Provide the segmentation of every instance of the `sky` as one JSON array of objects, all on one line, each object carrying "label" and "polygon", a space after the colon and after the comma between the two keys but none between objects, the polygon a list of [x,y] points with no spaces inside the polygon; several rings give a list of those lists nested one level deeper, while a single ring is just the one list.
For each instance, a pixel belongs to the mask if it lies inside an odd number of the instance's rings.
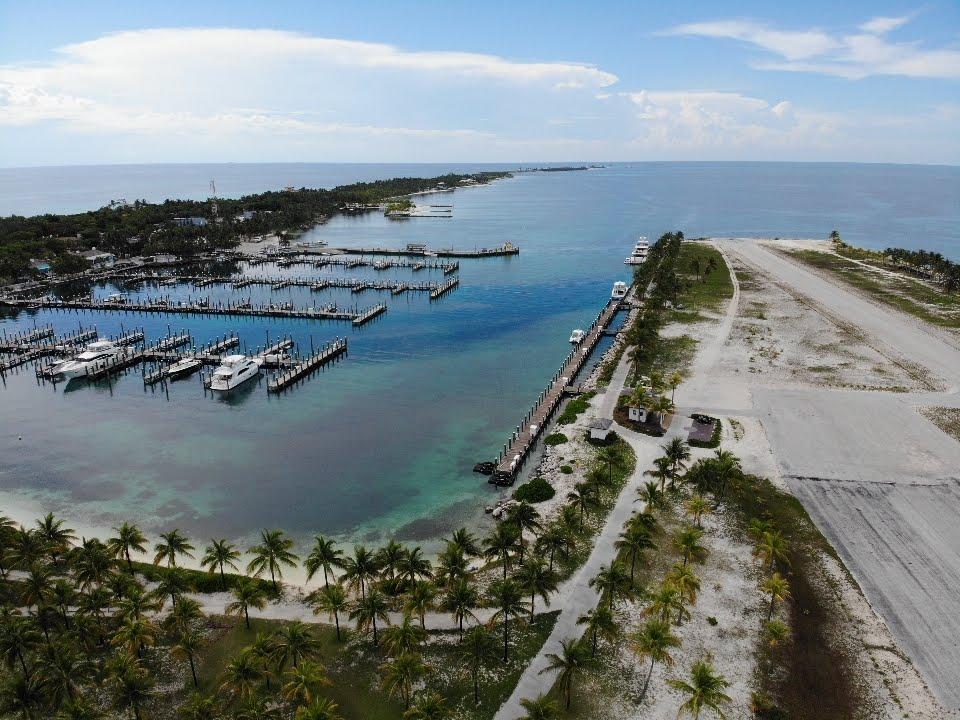
[{"label": "sky", "polygon": [[363,2],[247,2],[53,2],[0,0],[0,167],[173,162],[484,162],[698,160],[784,160],[960,164],[960,3],[950,0],[916,3],[869,1],[782,3],[758,2],[497,2]]}]

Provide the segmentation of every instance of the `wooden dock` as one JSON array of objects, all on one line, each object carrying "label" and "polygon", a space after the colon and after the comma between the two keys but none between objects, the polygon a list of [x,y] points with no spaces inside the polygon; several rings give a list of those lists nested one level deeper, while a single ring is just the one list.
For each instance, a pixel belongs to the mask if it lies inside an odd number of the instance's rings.
[{"label": "wooden dock", "polygon": [[354,318],[352,322],[355,327],[361,326],[387,311],[387,305],[384,303],[379,303]]},{"label": "wooden dock", "polygon": [[585,364],[620,308],[621,301],[610,300],[591,325],[580,345],[569,354],[559,369],[553,376],[549,385],[538,397],[499,454],[490,482],[499,485],[512,485],[545,428],[564,398],[568,386]]},{"label": "wooden dock", "polygon": [[437,287],[430,292],[430,300],[434,300],[438,299],[455,288],[459,285],[459,278],[454,277]]},{"label": "wooden dock", "polygon": [[329,248],[324,251],[338,254],[361,255],[370,255],[422,257],[457,258],[478,258],[511,256],[519,254],[521,248],[506,242],[504,245],[492,248],[483,248],[471,250],[460,250],[452,248],[444,249],[398,249],[373,247],[369,248]]},{"label": "wooden dock", "polygon": [[348,342],[346,338],[338,338],[322,347],[308,357],[301,360],[291,367],[276,374],[267,381],[267,392],[279,393],[341,355],[346,354],[348,349]]}]

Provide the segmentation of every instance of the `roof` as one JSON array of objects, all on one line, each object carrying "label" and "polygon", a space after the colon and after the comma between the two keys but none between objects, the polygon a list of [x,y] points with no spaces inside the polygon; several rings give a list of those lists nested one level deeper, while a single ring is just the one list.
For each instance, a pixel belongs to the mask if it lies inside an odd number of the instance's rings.
[{"label": "roof", "polygon": [[590,429],[610,429],[613,423],[612,419],[606,418],[598,418],[593,420],[590,424]]}]

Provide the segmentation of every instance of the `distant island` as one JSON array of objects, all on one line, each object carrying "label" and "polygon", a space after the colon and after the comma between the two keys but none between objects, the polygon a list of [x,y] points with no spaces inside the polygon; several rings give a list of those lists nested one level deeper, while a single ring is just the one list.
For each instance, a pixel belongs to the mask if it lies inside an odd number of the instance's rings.
[{"label": "distant island", "polygon": [[519,172],[563,172],[582,171],[592,169],[599,169],[606,166],[593,164],[594,165],[572,166],[542,167],[530,168],[522,168],[517,171]]},{"label": "distant island", "polygon": [[295,234],[338,212],[365,212],[380,208],[383,203],[415,194],[469,187],[510,176],[510,172],[480,172],[469,174],[449,174],[428,178],[398,178],[339,186],[332,189],[288,188],[244,196],[238,199],[212,197],[205,201],[183,200],[116,202],[95,210],[72,214],[46,214],[28,217],[14,215],[0,218],[0,284],[34,278],[49,272],[64,275],[84,271],[103,254],[118,257],[168,254],[183,257],[234,247],[245,238],[274,233]]}]

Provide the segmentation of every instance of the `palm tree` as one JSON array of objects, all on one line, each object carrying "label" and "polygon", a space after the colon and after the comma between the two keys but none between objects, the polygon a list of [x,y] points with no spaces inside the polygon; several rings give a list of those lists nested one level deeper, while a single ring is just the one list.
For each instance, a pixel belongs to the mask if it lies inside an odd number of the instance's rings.
[{"label": "palm tree", "polygon": [[517,550],[520,542],[519,529],[511,523],[499,523],[494,530],[483,542],[485,548],[484,553],[486,557],[492,560],[499,559],[502,564],[504,581],[507,575],[510,554]]},{"label": "palm tree", "polygon": [[612,609],[616,595],[622,592],[628,595],[631,584],[629,577],[619,562],[615,561],[608,566],[602,566],[595,577],[590,580],[589,586],[595,588],[602,594],[607,593],[608,608]]},{"label": "palm tree", "polygon": [[632,644],[635,651],[641,659],[650,657],[650,665],[640,697],[640,703],[644,699],[647,692],[655,663],[659,662],[669,666],[673,664],[673,659],[669,652],[670,648],[679,647],[681,643],[680,639],[673,635],[669,621],[657,619],[651,619],[646,621],[639,631],[632,636]]},{"label": "palm tree", "polygon": [[622,456],[620,448],[616,445],[611,445],[601,449],[598,453],[597,458],[600,463],[605,466],[607,471],[606,480],[606,487],[613,487],[613,469],[621,464],[622,460]]},{"label": "palm tree", "polygon": [[272,688],[272,679],[275,675],[273,670],[274,660],[276,656],[276,638],[275,634],[269,634],[262,632],[258,632],[253,642],[244,650],[260,663],[263,673],[267,691],[270,692]]},{"label": "palm tree", "polygon": [[725,496],[728,485],[730,481],[742,476],[742,470],[740,461],[733,453],[718,448],[712,460],[713,471],[718,485],[719,495]]},{"label": "palm tree", "polygon": [[779,531],[775,530],[767,530],[762,533],[757,546],[755,550],[755,554],[760,557],[767,568],[768,572],[773,572],[777,562],[781,562],[786,565],[789,565],[789,545],[787,541]]},{"label": "palm tree", "polygon": [[778,620],[770,620],[765,624],[764,631],[764,636],[768,644],[772,648],[776,648],[790,640],[790,629],[788,625]]},{"label": "palm tree", "polygon": [[189,664],[193,682],[195,688],[199,688],[195,662],[196,654],[202,646],[202,642],[200,634],[192,628],[186,627],[179,634],[176,645],[171,648],[171,654],[178,659],[185,659]]},{"label": "palm tree", "polygon": [[92,662],[71,644],[61,642],[50,645],[40,658],[38,674],[48,699],[55,706],[77,699],[80,687],[93,672]]},{"label": "palm tree", "polygon": [[408,652],[398,656],[391,661],[382,665],[380,669],[383,676],[383,686],[391,696],[399,695],[404,702],[405,710],[410,708],[413,686],[428,672],[428,668],[417,654]]},{"label": "palm tree", "polygon": [[397,579],[402,583],[404,587],[408,587],[420,581],[432,578],[433,574],[430,561],[423,557],[423,549],[418,546],[406,551],[401,557],[396,567]]},{"label": "palm tree", "polygon": [[617,636],[618,626],[614,619],[612,611],[607,607],[601,605],[578,618],[577,624],[586,626],[587,631],[591,637],[591,658],[595,657],[599,637],[603,637],[610,642]]},{"label": "palm tree", "polygon": [[368,629],[372,627],[373,635],[373,642],[375,647],[379,646],[377,619],[389,624],[388,611],[389,607],[385,596],[377,588],[372,588],[369,594],[361,598],[355,605],[349,616],[351,620],[355,621],[359,632],[366,633]]},{"label": "palm tree", "polygon": [[577,673],[581,671],[589,661],[588,653],[582,643],[573,637],[561,641],[561,653],[549,653],[545,656],[548,661],[548,665],[540,671],[540,674],[551,671],[559,671],[558,682],[565,699],[564,705],[566,710],[570,709],[574,679]]},{"label": "palm tree", "polygon": [[118,534],[108,540],[108,546],[113,556],[118,558],[123,557],[126,562],[128,570],[131,574],[133,570],[131,552],[143,553],[147,552],[146,544],[147,538],[137,525],[125,522],[113,530]]},{"label": "palm tree", "polygon": [[322,535],[316,535],[314,547],[305,560],[304,565],[307,571],[307,581],[311,580],[314,575],[318,570],[322,570],[323,574],[325,587],[329,585],[329,576],[333,574],[334,568],[341,568],[343,564],[342,558],[343,554],[341,550],[337,548],[334,540],[327,538]]},{"label": "palm tree", "polygon": [[693,518],[697,528],[702,529],[701,520],[702,516],[711,512],[711,505],[709,501],[700,494],[694,494],[684,503],[684,515]]},{"label": "palm tree", "polygon": [[154,549],[156,554],[153,562],[156,566],[166,559],[168,567],[176,567],[176,559],[178,555],[193,558],[192,552],[195,548],[177,528],[172,531],[160,534],[161,541],[155,544]]},{"label": "palm tree", "polygon": [[649,404],[648,409],[655,414],[658,420],[658,424],[662,427],[666,415],[674,409],[674,403],[668,398],[664,396],[658,396]]},{"label": "palm tree", "polygon": [[668,681],[672,687],[687,696],[687,700],[680,706],[680,714],[688,714],[697,720],[704,709],[711,709],[721,718],[725,717],[720,706],[731,701],[730,697],[723,692],[730,684],[726,679],[719,675],[711,665],[705,661],[701,660],[694,663],[691,672],[689,681],[674,679]]},{"label": "palm tree", "polygon": [[689,566],[676,564],[665,577],[665,581],[673,585],[690,604],[695,604],[701,587],[701,582]]},{"label": "palm tree", "polygon": [[14,531],[9,543],[11,551],[12,566],[22,570],[26,569],[40,561],[44,554],[44,544],[38,532],[22,526]]},{"label": "palm tree", "polygon": [[264,676],[264,671],[259,661],[250,652],[242,651],[232,660],[227,665],[222,675],[220,688],[220,692],[230,692],[238,701],[245,702],[251,699],[256,693],[260,683]]},{"label": "palm tree", "polygon": [[319,654],[320,642],[313,634],[309,627],[301,621],[295,620],[285,624],[274,634],[274,653],[279,670],[283,671],[289,661],[292,665],[296,669],[301,661],[315,658]]},{"label": "palm tree", "polygon": [[508,521],[518,528],[519,560],[522,565],[524,560],[523,555],[524,549],[523,532],[528,532],[535,537],[541,528],[539,512],[529,503],[521,501],[519,504],[511,506],[507,513]]},{"label": "palm tree", "polygon": [[480,600],[478,591],[468,579],[462,578],[450,585],[444,592],[439,606],[442,611],[451,614],[458,624],[461,641],[464,633],[463,624],[465,619],[470,618],[476,619],[472,610],[479,605]]},{"label": "palm tree", "polygon": [[326,698],[318,698],[312,705],[298,708],[295,715],[295,720],[343,720],[343,717],[338,713],[339,707],[335,702]]},{"label": "palm tree", "polygon": [[568,558],[573,541],[569,533],[563,526],[558,523],[553,523],[537,538],[536,546],[541,552],[545,551],[549,552],[549,569],[553,572],[555,555],[559,553],[562,558]]},{"label": "palm tree", "polygon": [[43,704],[45,697],[44,689],[40,681],[35,677],[14,673],[6,678],[0,688],[0,711],[7,713],[20,713],[27,720],[34,720],[35,716],[34,711],[39,709]]},{"label": "palm tree", "polygon": [[681,372],[674,372],[668,377],[667,382],[668,385],[671,389],[671,404],[675,399],[675,394],[676,388],[685,380]]},{"label": "palm tree", "polygon": [[522,589],[530,595],[530,621],[534,619],[535,603],[535,597],[540,596],[548,608],[550,604],[549,595],[557,590],[557,579],[555,573],[548,568],[547,563],[540,557],[531,557],[520,568],[517,579]]},{"label": "palm tree", "polygon": [[475,536],[464,527],[455,531],[448,542],[459,549],[465,557],[478,557],[482,554],[482,550]]},{"label": "palm tree", "polygon": [[178,568],[173,568],[162,575],[153,592],[155,596],[162,603],[165,597],[169,595],[171,599],[171,605],[175,610],[179,596],[186,592],[190,589],[190,584],[185,574]]},{"label": "palm tree", "polygon": [[111,641],[114,646],[124,646],[128,652],[139,658],[143,649],[148,646],[154,646],[156,639],[156,630],[151,621],[145,618],[136,618],[128,617],[123,620],[115,632]]},{"label": "palm tree", "polygon": [[96,538],[83,540],[81,545],[72,551],[71,556],[74,577],[82,589],[86,590],[95,585],[102,585],[110,576],[114,568],[114,558],[109,548]]},{"label": "palm tree", "polygon": [[701,563],[706,557],[708,552],[701,542],[704,533],[701,529],[690,526],[680,530],[674,539],[674,545],[680,552],[683,558],[683,565],[686,566],[690,560],[695,560]]},{"label": "palm tree", "polygon": [[248,550],[253,556],[247,567],[247,571],[258,577],[262,574],[264,570],[269,570],[272,585],[275,593],[278,589],[277,577],[282,577],[282,567],[296,567],[298,557],[291,550],[294,541],[286,537],[282,530],[261,530],[261,543]]},{"label": "palm tree", "polygon": [[206,549],[200,565],[208,569],[212,573],[219,569],[221,588],[226,588],[225,575],[225,566],[235,570],[240,570],[236,562],[240,557],[240,552],[230,543],[225,539],[212,539],[210,544]]},{"label": "palm tree", "polygon": [[12,670],[18,663],[24,677],[30,676],[31,672],[26,663],[26,658],[41,644],[41,635],[35,628],[32,622],[4,607],[1,611],[2,624],[0,622],[0,653],[3,657],[7,668]]},{"label": "palm tree", "polygon": [[691,453],[689,445],[680,437],[675,437],[662,446],[665,455],[671,462],[671,466],[673,477],[676,478],[681,470],[685,469],[685,463],[691,459]]},{"label": "palm tree", "polygon": [[638,494],[640,498],[645,504],[645,513],[650,513],[654,510],[663,508],[665,504],[664,493],[660,490],[659,483],[655,481],[645,483],[643,487],[638,489]]},{"label": "palm tree", "polygon": [[492,618],[493,622],[502,619],[503,623],[503,640],[504,646],[503,661],[507,662],[509,658],[509,620],[511,616],[516,617],[525,611],[523,596],[520,587],[511,579],[493,581],[488,592],[490,605],[497,609]]},{"label": "palm tree", "polygon": [[377,576],[378,566],[375,554],[362,545],[354,547],[354,555],[343,562],[343,568],[342,579],[346,580],[351,588],[355,589],[359,586],[362,597],[366,598],[366,584]]},{"label": "palm tree", "polygon": [[675,610],[677,613],[678,623],[686,612],[684,596],[676,586],[669,582],[665,581],[649,596],[650,603],[644,613],[656,616],[662,621],[669,622]]},{"label": "palm tree", "polygon": [[198,692],[194,692],[189,699],[180,709],[180,716],[181,720],[214,720],[218,717],[217,710],[217,705],[214,698],[202,695]]},{"label": "palm tree", "polygon": [[64,526],[64,520],[55,518],[54,513],[49,513],[36,522],[38,535],[46,550],[56,564],[58,556],[66,552],[77,537],[73,530]]},{"label": "palm tree", "polygon": [[628,553],[630,560],[630,577],[631,585],[634,581],[636,560],[645,550],[655,548],[656,544],[652,540],[649,529],[642,525],[637,523],[628,525],[626,529],[615,543],[615,547],[618,551]]},{"label": "palm tree", "polygon": [[549,696],[539,695],[536,699],[523,698],[520,702],[526,713],[521,720],[557,720],[559,717],[559,709],[556,704]]},{"label": "palm tree", "polygon": [[160,604],[152,593],[146,593],[140,585],[132,585],[118,605],[118,610],[121,617],[139,619],[143,618],[146,613],[157,611],[160,609]]},{"label": "palm tree", "polygon": [[403,607],[405,612],[416,614],[420,621],[421,628],[425,630],[425,614],[433,608],[435,600],[437,596],[437,588],[433,583],[427,580],[421,580],[411,584],[407,592],[407,596]]},{"label": "palm tree", "polygon": [[761,587],[764,592],[770,596],[770,601],[767,620],[769,622],[772,616],[775,602],[787,600],[791,596],[789,582],[780,573],[776,572],[765,579]]},{"label": "palm tree", "polygon": [[349,606],[349,602],[346,591],[340,584],[326,585],[317,592],[313,597],[315,603],[314,614],[319,614],[325,612],[335,620],[337,640],[341,642],[341,634],[339,622],[339,614],[348,610]]},{"label": "palm tree", "polygon": [[567,494],[567,499],[571,506],[576,507],[579,513],[579,526],[582,531],[584,520],[584,516],[586,511],[599,505],[595,492],[592,487],[584,483],[577,483],[572,491]]},{"label": "palm tree", "polygon": [[141,708],[150,698],[154,681],[148,673],[134,665],[128,667],[123,671],[113,676],[113,697],[114,707],[121,710],[129,709],[136,720],[142,720]]},{"label": "palm tree", "polygon": [[393,580],[396,574],[397,567],[405,553],[405,547],[392,539],[376,553],[376,561],[381,572],[385,580]]},{"label": "palm tree", "polygon": [[246,628],[250,630],[249,608],[262,609],[266,606],[265,594],[257,581],[243,578],[232,589],[234,600],[226,605],[225,612],[229,615],[244,615]]},{"label": "palm tree", "polygon": [[438,557],[435,576],[437,584],[442,587],[449,585],[457,580],[466,578],[469,574],[469,570],[467,557],[459,546],[448,541],[445,548]]},{"label": "palm tree", "polygon": [[418,698],[408,710],[403,714],[403,720],[448,720],[451,716],[450,711],[447,707],[443,696],[438,693],[429,693]]},{"label": "palm tree", "polygon": [[38,611],[41,604],[45,603],[52,586],[51,582],[53,575],[52,570],[46,565],[35,563],[30,568],[26,577],[21,580],[21,602],[28,607],[34,606]]},{"label": "palm tree", "polygon": [[[79,698],[73,701],[67,701],[61,707],[56,720],[100,720],[103,716],[101,712],[94,707],[92,703],[84,698]],[[196,720],[194,719],[185,715],[184,720]],[[211,720],[207,718],[199,718],[197,720]]]},{"label": "palm tree", "polygon": [[654,468],[643,472],[645,476],[653,477],[658,484],[659,490],[662,495],[665,491],[666,485],[673,477],[672,462],[670,458],[666,456],[662,456],[654,460]]},{"label": "palm tree", "polygon": [[490,629],[483,625],[475,625],[466,632],[462,639],[461,654],[470,665],[474,691],[474,699],[475,705],[479,705],[479,677],[480,669],[485,660],[492,658],[496,651],[496,641]]},{"label": "palm tree", "polygon": [[283,685],[282,692],[283,698],[297,706],[309,706],[318,700],[318,692],[321,687],[331,685],[331,680],[327,677],[325,668],[322,664],[309,660],[305,660],[300,666],[294,666],[288,674],[288,681]]},{"label": "palm tree", "polygon": [[403,654],[417,652],[421,644],[427,637],[426,631],[415,623],[410,614],[405,613],[400,624],[389,627],[383,631],[383,645],[389,655],[396,657]]}]

